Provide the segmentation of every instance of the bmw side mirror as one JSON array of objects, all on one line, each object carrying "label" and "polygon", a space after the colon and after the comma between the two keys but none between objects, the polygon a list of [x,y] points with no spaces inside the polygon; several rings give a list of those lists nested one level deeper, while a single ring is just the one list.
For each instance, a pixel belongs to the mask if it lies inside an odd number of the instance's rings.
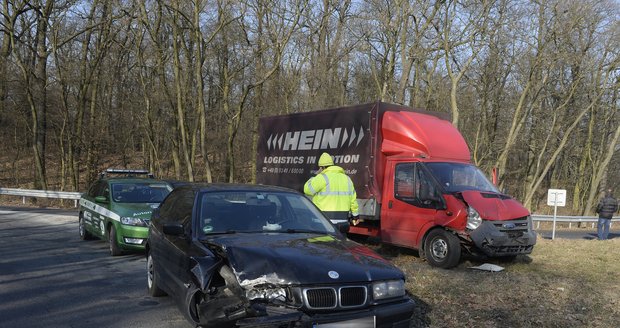
[{"label": "bmw side mirror", "polygon": [[336,227],[338,230],[340,232],[345,234],[349,232],[350,226],[351,225],[347,222],[338,222],[337,224],[336,222]]},{"label": "bmw side mirror", "polygon": [[181,236],[185,234],[185,233],[183,225],[179,224],[164,224],[163,227],[163,233],[169,235],[177,236]]}]

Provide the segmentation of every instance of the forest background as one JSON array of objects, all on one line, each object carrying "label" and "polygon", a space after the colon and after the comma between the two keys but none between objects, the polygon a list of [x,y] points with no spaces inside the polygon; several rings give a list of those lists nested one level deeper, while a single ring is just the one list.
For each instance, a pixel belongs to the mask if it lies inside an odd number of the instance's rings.
[{"label": "forest background", "polygon": [[1,0],[0,44],[0,186],[73,191],[83,191],[107,167],[147,167],[159,177],[192,181],[219,182],[254,182],[258,117],[381,101],[448,113],[470,146],[473,162],[489,174],[492,168],[499,168],[500,187],[523,202],[532,211],[545,212],[547,188],[568,189],[566,212],[576,215],[591,215],[602,190],[611,187],[620,190],[620,2],[612,0],[451,0],[437,1],[415,0],[198,0],[176,1],[106,0],[81,1]]}]

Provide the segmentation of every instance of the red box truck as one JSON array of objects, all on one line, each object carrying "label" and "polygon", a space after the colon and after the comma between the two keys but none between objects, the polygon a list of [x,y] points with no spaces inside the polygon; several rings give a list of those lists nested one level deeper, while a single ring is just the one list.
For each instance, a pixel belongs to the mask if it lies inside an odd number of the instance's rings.
[{"label": "red box truck", "polygon": [[536,239],[529,211],[513,198],[499,191],[471,161],[468,146],[460,133],[450,122],[437,113],[422,111],[399,105],[379,102],[354,106],[260,118],[257,160],[257,183],[279,185],[303,191],[303,184],[318,170],[317,161],[323,151],[331,154],[336,165],[342,166],[355,185],[363,223],[350,227],[349,233],[375,237],[386,243],[416,249],[433,266],[448,268],[458,265],[462,252],[483,253],[491,257],[511,257],[532,252]]}]

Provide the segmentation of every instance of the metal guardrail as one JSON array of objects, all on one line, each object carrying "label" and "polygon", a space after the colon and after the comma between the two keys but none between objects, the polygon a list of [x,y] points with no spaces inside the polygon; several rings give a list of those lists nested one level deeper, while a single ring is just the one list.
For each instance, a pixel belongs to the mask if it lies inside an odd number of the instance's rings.
[{"label": "metal guardrail", "polygon": [[[77,203],[83,193],[77,192],[56,191],[42,190],[16,189],[14,188],[0,188],[0,194],[18,196],[22,196],[24,205],[26,197],[38,197],[64,199],[71,199],[75,201],[75,207],[77,207]],[[594,224],[598,221],[598,217],[592,216],[556,216],[555,222],[568,222],[570,228],[573,223],[590,222]],[[532,214],[532,220],[536,222],[538,228],[541,222],[554,222],[553,215],[548,215]],[[613,217],[612,222],[615,220],[620,220],[620,216],[616,217]]]},{"label": "metal guardrail", "polygon": [[[593,228],[598,221],[598,216],[556,216],[555,222],[560,222],[569,223],[569,228],[571,228],[573,223],[592,223]],[[548,215],[532,214],[532,220],[536,222],[536,229],[538,229],[540,225],[540,222],[554,222],[554,215]],[[616,220],[620,220],[620,216],[612,217],[612,223]]]},{"label": "metal guardrail", "polygon": [[0,194],[4,195],[21,196],[25,205],[26,197],[37,197],[48,198],[65,199],[69,199],[74,200],[74,206],[77,207],[78,201],[83,193],[77,192],[56,191],[44,190],[32,190],[26,189],[4,188],[0,188]]}]

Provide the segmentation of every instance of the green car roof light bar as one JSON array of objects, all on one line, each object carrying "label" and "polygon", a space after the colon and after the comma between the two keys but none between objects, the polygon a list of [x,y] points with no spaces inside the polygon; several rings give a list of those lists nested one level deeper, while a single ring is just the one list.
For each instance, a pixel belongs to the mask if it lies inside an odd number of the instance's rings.
[{"label": "green car roof light bar", "polygon": [[100,173],[100,178],[102,178],[110,174],[114,174],[130,176],[142,175],[146,175],[150,178],[154,178],[154,174],[148,171],[149,170],[139,169],[120,169],[110,168],[105,170],[105,171]]}]

